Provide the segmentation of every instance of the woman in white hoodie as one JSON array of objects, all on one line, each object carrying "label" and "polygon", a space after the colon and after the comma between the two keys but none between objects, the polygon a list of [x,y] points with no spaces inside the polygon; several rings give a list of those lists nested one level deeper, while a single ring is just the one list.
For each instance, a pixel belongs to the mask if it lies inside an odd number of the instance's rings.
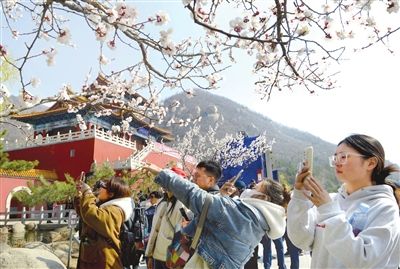
[{"label": "woman in white hoodie", "polygon": [[383,148],[377,140],[365,135],[355,134],[344,139],[337,146],[335,154],[330,159],[330,165],[335,168],[336,177],[343,183],[337,194],[330,195],[323,187],[311,174],[307,166],[297,175],[295,183],[293,196],[288,207],[288,234],[293,243],[299,248],[312,251],[311,268],[385,268],[397,269],[400,263],[400,225],[399,210],[392,187],[385,183],[385,179],[389,174],[399,170],[393,165],[385,166],[385,156]]}]

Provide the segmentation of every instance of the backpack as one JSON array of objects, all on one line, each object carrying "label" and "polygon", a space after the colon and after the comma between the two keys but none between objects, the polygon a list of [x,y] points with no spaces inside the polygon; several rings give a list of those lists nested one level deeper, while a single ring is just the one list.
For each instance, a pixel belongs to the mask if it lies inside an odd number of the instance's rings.
[{"label": "backpack", "polygon": [[147,236],[147,227],[148,229],[147,219],[144,212],[146,208],[140,207],[134,209],[134,211],[131,217],[121,225],[120,234],[119,238],[121,242],[121,259],[124,267],[127,268],[135,267],[139,264],[141,255],[144,254],[144,243]]}]

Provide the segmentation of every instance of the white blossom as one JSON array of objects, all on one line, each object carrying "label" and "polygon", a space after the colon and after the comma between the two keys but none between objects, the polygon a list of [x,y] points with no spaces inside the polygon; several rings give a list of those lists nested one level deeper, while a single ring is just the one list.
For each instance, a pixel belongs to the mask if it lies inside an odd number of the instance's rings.
[{"label": "white blossom", "polygon": [[14,6],[15,8],[18,2],[18,0],[5,0],[5,6],[6,10],[10,10],[14,8]]},{"label": "white blossom", "polygon": [[110,40],[112,41],[107,42],[107,45],[110,49],[115,50],[116,48],[115,40]]},{"label": "white blossom", "polygon": [[105,54],[101,54],[99,57],[99,61],[101,65],[106,65],[110,62],[108,58],[105,56],[103,55]]},{"label": "white blossom", "polygon": [[214,88],[216,88],[216,85],[218,81],[222,79],[218,73],[214,73],[214,74],[209,75],[208,74],[207,79],[209,83],[209,87]]},{"label": "white blossom", "polygon": [[6,97],[10,97],[10,93],[8,89],[5,85],[1,83],[0,86],[0,96],[1,98]]},{"label": "white blossom", "polygon": [[57,41],[62,44],[68,45],[70,42],[71,38],[71,34],[69,29],[67,28],[63,28],[65,29],[61,29],[59,33],[59,36],[57,37]]},{"label": "white blossom", "polygon": [[106,12],[108,16],[107,18],[108,22],[112,24],[116,22],[118,18],[119,14],[118,14],[117,10],[113,9],[108,9]]},{"label": "white blossom", "polygon": [[328,4],[323,4],[322,7],[324,13],[329,13],[331,8]]},{"label": "white blossom", "polygon": [[57,50],[53,48],[51,48],[50,51],[45,51],[43,52],[46,57],[47,57],[46,62],[48,66],[53,66],[55,63],[55,55],[57,54]]},{"label": "white blossom", "polygon": [[82,129],[82,131],[87,130],[87,125],[84,123],[79,123],[79,127],[81,131]]},{"label": "white blossom", "polygon": [[42,31],[41,30],[39,37],[45,39],[43,40],[49,41],[50,39],[47,33]]},{"label": "white blossom", "polygon": [[106,24],[102,22],[99,22],[95,30],[96,39],[99,41],[104,42],[106,40],[108,32],[108,28]]},{"label": "white blossom", "polygon": [[190,4],[192,0],[182,0],[183,5],[186,6]]},{"label": "white blossom", "polygon": [[112,132],[117,133],[119,133],[121,131],[121,127],[118,125],[113,125],[111,129],[112,129]]},{"label": "white blossom", "polygon": [[305,25],[301,27],[297,30],[297,34],[300,36],[304,36],[308,34],[309,32],[309,27],[308,27]]},{"label": "white blossom", "polygon": [[164,45],[163,52],[169,56],[172,56],[176,54],[176,48],[173,42],[171,41],[169,42]]},{"label": "white blossom", "polygon": [[33,87],[35,88],[40,85],[41,82],[40,79],[34,77],[32,78],[31,78],[30,82],[32,86]]},{"label": "white blossom", "polygon": [[79,122],[83,121],[83,116],[82,118],[81,114],[77,114],[76,117],[77,121]]},{"label": "white blossom", "polygon": [[122,120],[121,127],[122,127],[122,131],[125,132],[129,131],[130,125],[128,121],[124,120]]},{"label": "white blossom", "polygon": [[119,21],[121,24],[130,25],[134,25],[135,22],[138,16],[138,13],[135,7],[128,5],[124,2],[118,2],[115,7],[115,9],[117,12]]},{"label": "white blossom", "polygon": [[155,25],[160,25],[160,26],[168,23],[170,19],[168,14],[164,11],[158,11],[155,16],[156,16],[155,20],[154,21]]},{"label": "white blossom", "polygon": [[60,90],[58,94],[58,99],[61,100],[70,100],[69,92],[70,90],[70,86],[65,84],[64,84],[62,88]]},{"label": "white blossom", "polygon": [[366,20],[366,25],[369,26],[375,26],[376,24],[376,22],[374,18],[372,17],[368,17]]},{"label": "white blossom", "polygon": [[342,40],[346,38],[346,35],[344,31],[337,31],[336,34],[338,38]]},{"label": "white blossom", "polygon": [[80,114],[76,114],[76,119],[78,123],[78,125],[80,129],[81,131],[82,129],[82,131],[87,129],[87,126],[83,118]]},{"label": "white blossom", "polygon": [[70,113],[77,113],[78,111],[78,109],[70,104],[68,104],[68,108],[67,112]]},{"label": "white blossom", "polygon": [[242,18],[238,17],[236,17],[236,18],[230,21],[229,24],[232,30],[238,33],[239,33],[245,29],[246,29],[247,25],[243,20]]},{"label": "white blossom", "polygon": [[397,0],[388,0],[387,3],[387,12],[390,13],[397,13],[399,10],[399,1]]},{"label": "white blossom", "polygon": [[[260,135],[247,146],[244,145],[244,136],[240,133],[236,135],[227,135],[222,138],[217,138],[217,130],[219,127],[218,123],[214,128],[210,126],[206,132],[200,130],[200,125],[195,124],[190,128],[189,128],[183,137],[177,137],[176,147],[182,157],[189,155],[194,157],[198,160],[209,159],[213,159],[219,162],[223,168],[232,167],[248,164],[255,161],[260,155],[267,151],[271,150],[274,140],[269,140],[265,133]],[[183,124],[184,120],[180,120],[179,123]],[[187,119],[185,123],[189,123]]]},{"label": "white blossom", "polygon": [[163,52],[168,55],[171,56],[175,54],[176,52],[176,48],[174,44],[171,39],[171,35],[173,31],[171,28],[166,31],[164,30],[160,31],[160,44],[163,48]]}]

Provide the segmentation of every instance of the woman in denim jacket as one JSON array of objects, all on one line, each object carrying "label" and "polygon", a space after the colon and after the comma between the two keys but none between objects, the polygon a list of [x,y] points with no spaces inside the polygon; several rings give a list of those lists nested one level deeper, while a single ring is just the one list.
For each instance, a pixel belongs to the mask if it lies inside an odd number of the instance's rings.
[{"label": "woman in denim jacket", "polygon": [[[238,268],[242,268],[250,258],[255,247],[257,246],[264,234],[266,234],[272,239],[282,237],[285,231],[285,209],[281,206],[289,199],[289,194],[284,192],[283,187],[278,183],[271,180],[266,180],[259,183],[254,190],[246,190],[241,196],[242,199],[233,199],[228,196],[211,195],[212,199],[196,253],[191,259],[200,257],[202,261],[202,268],[220,269],[225,268],[233,269]],[[207,195],[210,195],[195,184],[185,180],[169,170],[162,170],[155,179],[155,182],[170,191],[186,206],[194,213],[196,223]],[[189,260],[185,268],[192,262]]]}]

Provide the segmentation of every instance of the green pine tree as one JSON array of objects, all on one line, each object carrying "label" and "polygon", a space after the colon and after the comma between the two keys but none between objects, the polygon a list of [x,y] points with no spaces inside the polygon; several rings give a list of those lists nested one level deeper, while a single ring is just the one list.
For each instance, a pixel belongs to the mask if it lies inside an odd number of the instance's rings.
[{"label": "green pine tree", "polygon": [[56,202],[63,203],[68,201],[72,201],[73,198],[76,194],[76,187],[74,179],[68,175],[66,175],[67,181],[56,181],[52,182],[42,178],[39,179],[39,182],[32,183],[28,183],[29,191],[25,190],[20,191],[16,192],[13,196],[17,199],[23,204],[27,206],[34,206],[47,203],[52,203]]},{"label": "green pine tree", "polygon": [[[23,171],[32,169],[40,163],[37,160],[33,161],[18,160],[10,161],[8,157],[8,153],[4,152],[3,142],[0,142],[0,169],[18,171]],[[0,141],[2,141],[2,139],[5,135],[6,134],[6,130],[4,130],[0,132]]]}]

